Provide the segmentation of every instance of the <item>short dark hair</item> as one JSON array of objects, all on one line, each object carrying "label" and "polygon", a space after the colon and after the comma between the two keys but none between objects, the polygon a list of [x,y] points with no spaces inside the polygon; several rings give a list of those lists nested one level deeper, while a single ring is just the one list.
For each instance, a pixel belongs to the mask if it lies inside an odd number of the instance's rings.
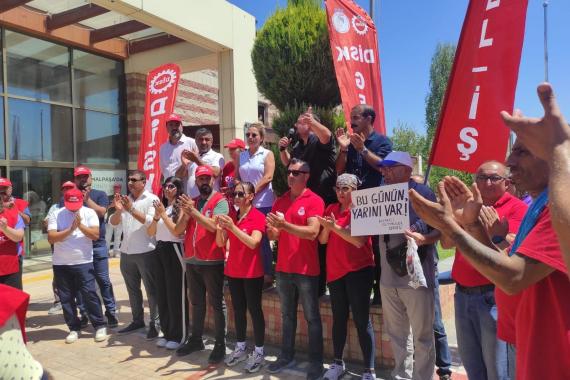
[{"label": "short dark hair", "polygon": [[248,193],[255,194],[255,186],[250,182],[244,181],[237,184],[236,187],[237,189],[237,186],[242,186]]},{"label": "short dark hair", "polygon": [[361,114],[363,118],[370,117],[371,119],[371,123],[374,123],[376,116],[376,114],[372,106],[366,104],[362,104],[361,106],[360,104]]},{"label": "short dark hair", "polygon": [[145,172],[137,169],[133,170],[130,170],[128,173],[129,176],[136,175],[137,175],[141,178],[140,179],[146,182],[146,176]]},{"label": "short dark hair", "polygon": [[289,163],[288,165],[288,169],[291,165],[295,165],[300,164],[301,166],[301,170],[303,171],[310,172],[310,167],[308,163],[298,158],[292,158]]},{"label": "short dark hair", "polygon": [[206,128],[201,128],[197,130],[195,134],[195,137],[198,138],[202,136],[209,135],[213,135],[212,131]]}]

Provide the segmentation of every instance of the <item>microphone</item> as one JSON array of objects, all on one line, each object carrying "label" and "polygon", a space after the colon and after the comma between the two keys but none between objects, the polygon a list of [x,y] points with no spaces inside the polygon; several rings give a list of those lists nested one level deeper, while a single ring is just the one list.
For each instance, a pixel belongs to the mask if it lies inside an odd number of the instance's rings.
[{"label": "microphone", "polygon": [[[290,141],[291,142],[296,136],[296,132],[295,128],[290,128],[288,131],[287,137]],[[285,147],[280,147],[280,151],[283,151],[287,148]]]}]

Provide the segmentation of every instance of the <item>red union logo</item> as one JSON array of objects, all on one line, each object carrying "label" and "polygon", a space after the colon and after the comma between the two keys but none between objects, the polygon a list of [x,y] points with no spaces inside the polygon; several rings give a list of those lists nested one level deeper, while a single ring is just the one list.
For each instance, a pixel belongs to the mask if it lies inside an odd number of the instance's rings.
[{"label": "red union logo", "polygon": [[156,74],[156,76],[152,79],[150,83],[149,90],[152,94],[160,94],[164,92],[169,88],[174,85],[177,76],[175,71],[171,69],[167,69],[160,72]]}]

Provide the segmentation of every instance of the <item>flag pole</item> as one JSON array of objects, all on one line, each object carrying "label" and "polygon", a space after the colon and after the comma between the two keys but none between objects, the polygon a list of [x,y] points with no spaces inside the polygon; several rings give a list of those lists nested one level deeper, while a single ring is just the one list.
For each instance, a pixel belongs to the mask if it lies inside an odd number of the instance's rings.
[{"label": "flag pole", "polygon": [[545,80],[547,83],[549,79],[548,74],[549,74],[548,69],[548,38],[547,40],[548,34],[548,21],[547,16],[548,0],[544,0],[543,2],[543,6],[544,28],[544,72]]}]

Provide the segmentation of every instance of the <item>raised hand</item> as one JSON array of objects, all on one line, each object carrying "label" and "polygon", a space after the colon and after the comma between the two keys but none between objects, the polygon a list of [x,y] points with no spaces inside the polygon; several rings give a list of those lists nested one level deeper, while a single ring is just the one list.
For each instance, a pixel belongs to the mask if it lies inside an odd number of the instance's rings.
[{"label": "raised hand", "polygon": [[266,217],[266,221],[268,225],[275,228],[276,229],[282,229],[285,223],[285,219],[283,214],[278,212],[274,213],[270,212]]},{"label": "raised hand", "polygon": [[357,134],[358,133],[354,133],[350,135],[350,142],[357,151],[363,150],[365,146],[364,143],[366,139],[363,133]]},{"label": "raised hand", "polygon": [[153,202],[153,206],[155,209],[155,215],[162,217],[166,211],[166,210],[162,202],[158,200],[154,200]]},{"label": "raised hand", "polygon": [[126,195],[120,195],[120,199],[124,210],[129,211],[132,209],[133,205],[133,203],[131,199]]},{"label": "raised hand", "polygon": [[482,200],[481,195],[475,183],[472,186],[471,191],[459,178],[452,176],[446,176],[443,181],[444,183],[445,191],[450,201],[454,217],[458,223],[464,226],[475,223],[479,220],[480,211],[482,206]]},{"label": "raised hand", "polygon": [[338,129],[337,129],[335,133],[337,142],[340,148],[344,150],[348,149],[349,145],[350,145],[351,141],[348,135],[344,129],[340,128]]},{"label": "raised hand", "polygon": [[333,214],[332,212],[330,216],[322,217],[318,215],[316,217],[319,222],[323,228],[330,230],[333,229],[336,225],[336,219],[334,213]]},{"label": "raised hand", "polygon": [[78,228],[81,223],[81,218],[78,212],[76,213],[75,213],[73,221],[70,227],[70,230],[73,231]]},{"label": "raised hand", "polygon": [[179,205],[182,210],[188,215],[190,215],[195,209],[195,202],[188,195],[184,194],[182,194],[178,199]]},{"label": "raised hand", "polygon": [[222,228],[227,230],[231,230],[234,226],[235,225],[233,220],[230,216],[226,215],[218,215],[217,218],[217,222]]},{"label": "raised hand", "polygon": [[6,229],[7,225],[7,219],[3,217],[0,217],[0,230],[4,231]]},{"label": "raised hand", "polygon": [[417,215],[429,225],[445,233],[447,231],[458,226],[457,222],[454,217],[453,210],[450,199],[447,194],[444,182],[442,180],[438,185],[439,202],[433,202],[425,198],[414,190],[413,189],[409,190],[410,200]]},{"label": "raised hand", "polygon": [[120,193],[116,193],[115,195],[114,193],[114,205],[117,211],[123,211],[124,209],[124,208],[123,204],[121,196],[122,197]]},{"label": "raised hand", "polygon": [[516,110],[512,115],[505,111],[501,111],[501,115],[506,125],[516,133],[518,139],[536,156],[546,161],[548,161],[557,147],[565,143],[570,145],[570,128],[564,118],[559,108],[552,88],[549,83],[543,83],[538,86],[537,90],[538,96],[545,112],[543,118],[535,118],[525,117],[520,110]]},{"label": "raised hand", "polygon": [[286,149],[289,145],[290,143],[290,139],[287,137],[283,137],[279,140],[278,144],[280,149]]},{"label": "raised hand", "polygon": [[491,238],[494,236],[500,236],[504,238],[509,232],[509,225],[508,221],[506,217],[500,218],[497,211],[494,207],[486,206],[482,206],[479,219],[483,226],[487,232],[488,236]]}]

